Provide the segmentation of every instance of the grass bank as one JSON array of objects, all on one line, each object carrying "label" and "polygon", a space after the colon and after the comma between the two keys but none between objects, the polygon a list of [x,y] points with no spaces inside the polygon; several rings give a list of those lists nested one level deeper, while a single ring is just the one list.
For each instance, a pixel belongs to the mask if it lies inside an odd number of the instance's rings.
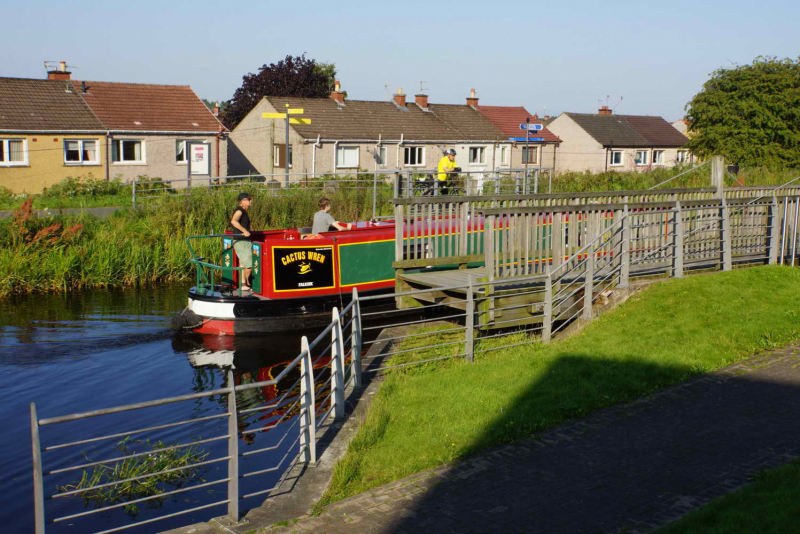
[{"label": "grass bank", "polygon": [[800,463],[796,462],[778,469],[763,472],[754,478],[753,484],[744,487],[709,504],[689,514],[680,520],[658,530],[653,534],[735,534],[748,533],[795,534],[798,530],[798,518],[800,514]]},{"label": "grass bank", "polygon": [[[190,235],[221,233],[226,230],[240,189],[216,192],[196,191],[189,197],[167,197],[141,209],[120,211],[108,219],[100,220],[88,215],[58,218],[32,216],[30,209],[21,210],[14,219],[0,221],[0,297],[15,293],[100,287],[129,287],[190,280],[195,272],[188,262],[189,255],[185,240]],[[266,192],[254,192],[254,202],[249,213],[253,228],[272,229],[310,225],[321,192],[310,190],[296,190],[291,195],[271,196]],[[329,195],[333,202],[333,213],[340,221],[363,220],[372,216],[372,192],[367,189],[338,190]],[[196,253],[212,258],[217,257],[220,247],[218,240],[208,240],[205,246],[201,245]]]},{"label": "grass bank", "polygon": [[800,337],[800,270],[776,266],[769,266],[665,281],[634,297],[616,310],[594,321],[578,336],[548,345],[532,344],[477,356],[474,364],[456,362],[392,373],[386,378],[361,428],[336,468],[333,481],[321,504],[326,504],[406,476],[542,430],[601,408],[627,401]]}]

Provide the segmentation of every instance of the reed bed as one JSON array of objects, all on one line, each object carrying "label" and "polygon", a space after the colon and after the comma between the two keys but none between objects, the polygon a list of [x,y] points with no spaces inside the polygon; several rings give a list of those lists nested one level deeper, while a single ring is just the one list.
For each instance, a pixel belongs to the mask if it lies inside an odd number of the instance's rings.
[{"label": "reed bed", "polygon": [[[0,222],[0,297],[21,293],[112,287],[140,287],[191,280],[194,273],[186,243],[187,236],[220,233],[228,229],[229,218],[236,204],[237,191],[193,191],[192,196],[163,198],[145,207],[121,211],[104,221],[88,215],[66,217],[35,217],[29,200],[19,208],[12,219]],[[253,228],[275,229],[310,225],[321,192],[298,190],[289,195],[272,196],[266,191],[253,191],[254,202],[249,212]],[[367,189],[342,189],[329,191],[336,219],[348,221],[369,219],[372,215],[372,191]],[[211,259],[218,257],[221,247],[217,240],[204,240],[195,247],[196,252]],[[383,192],[378,205],[387,206],[388,192]]]}]

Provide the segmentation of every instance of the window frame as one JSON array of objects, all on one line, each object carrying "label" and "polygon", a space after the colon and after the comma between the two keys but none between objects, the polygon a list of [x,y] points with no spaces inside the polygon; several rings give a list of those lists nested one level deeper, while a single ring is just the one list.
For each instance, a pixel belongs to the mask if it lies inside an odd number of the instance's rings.
[{"label": "window frame", "polygon": [[690,157],[690,153],[689,150],[683,149],[678,149],[676,155],[676,163],[685,163],[689,162]]},{"label": "window frame", "polygon": [[[98,139],[85,139],[65,138],[63,141],[63,149],[64,165],[69,166],[85,166],[100,165],[100,149],[99,151],[100,144]],[[79,147],[78,152],[81,159],[78,161],[71,161],[67,160],[67,144],[72,142],[79,142]],[[85,142],[90,142],[95,143],[95,160],[83,160],[84,146]]]},{"label": "window frame", "polygon": [[376,162],[378,166],[383,168],[388,167],[388,146],[378,146],[376,152],[377,160]]},{"label": "window frame", "polygon": [[510,152],[510,147],[507,145],[500,145],[499,150],[500,148],[499,166],[507,166],[510,164],[510,160],[509,156]]},{"label": "window frame", "polygon": [[[175,161],[176,165],[188,165],[188,155],[187,144],[193,141],[192,140],[184,139],[176,139],[176,148]],[[183,146],[183,160],[178,159],[179,154],[179,150],[182,144]]]},{"label": "window frame", "polygon": [[[539,146],[524,146],[524,144],[521,148],[521,164],[524,165],[527,163],[528,165],[532,165],[538,164],[538,158]],[[534,155],[533,161],[530,161],[530,155],[531,151]]]},{"label": "window frame", "polygon": [[[635,166],[649,166],[649,156],[650,152],[649,148],[644,150],[636,150],[636,154],[634,160]],[[640,153],[643,157],[641,161],[638,161]]]},{"label": "window frame", "polygon": [[[347,169],[358,169],[360,164],[360,147],[357,145],[339,145],[336,147],[335,160],[335,166],[338,170],[340,168]],[[354,150],[356,155],[355,165],[345,165],[340,162],[339,153],[345,150]]]},{"label": "window frame", "polygon": [[[404,146],[404,154],[403,163],[404,167],[425,167],[425,151],[423,146],[413,145],[415,146]],[[410,150],[414,150],[416,152],[418,161],[417,163],[408,163]],[[421,154],[421,158],[419,157]]]},{"label": "window frame", "polygon": [[[284,169],[283,160],[285,157],[285,144],[279,144],[275,143],[273,146],[273,167],[278,168]],[[293,145],[289,144],[289,158],[288,167],[290,170],[293,166]]]},{"label": "window frame", "polygon": [[652,158],[653,162],[652,165],[664,165],[665,163],[664,156],[666,151],[662,149],[654,149]]},{"label": "window frame", "polygon": [[[146,165],[146,141],[143,139],[112,139],[111,153],[112,165]],[[140,151],[141,160],[126,160],[122,159],[114,160],[114,149],[116,144],[119,143],[119,148],[117,148],[117,157],[121,158],[124,152],[123,147],[123,143],[132,143],[140,143],[141,148]]]},{"label": "window frame", "polygon": [[[468,149],[468,163],[471,165],[486,165],[486,146],[470,146]],[[473,151],[477,151],[480,155],[479,161],[473,160]]]},{"label": "window frame", "polygon": [[[609,167],[615,167],[624,166],[624,158],[625,152],[622,150],[610,150],[610,156]],[[615,155],[619,155],[619,162],[615,164]]]},{"label": "window frame", "polygon": [[23,159],[20,161],[10,161],[6,159],[0,161],[0,167],[14,167],[29,166],[28,140],[25,138],[0,138],[0,153],[4,159],[10,156],[9,142],[14,141],[22,141],[22,151]]}]

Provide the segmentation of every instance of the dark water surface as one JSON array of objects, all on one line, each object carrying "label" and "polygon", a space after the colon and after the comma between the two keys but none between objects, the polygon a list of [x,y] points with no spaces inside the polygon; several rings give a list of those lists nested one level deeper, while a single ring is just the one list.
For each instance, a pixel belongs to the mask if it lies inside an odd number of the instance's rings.
[{"label": "dark water surface", "polygon": [[[74,295],[52,295],[0,300],[0,403],[4,424],[0,439],[0,490],[5,502],[0,508],[2,532],[33,532],[33,495],[31,474],[30,403],[35,401],[39,419],[225,387],[226,374],[218,365],[234,365],[234,378],[237,384],[268,379],[299,353],[299,333],[241,338],[211,338],[197,335],[177,336],[169,330],[169,319],[186,305],[186,287],[155,290],[97,291]],[[42,447],[186,419],[192,419],[225,412],[225,398],[210,398],[56,425],[42,427]],[[225,499],[225,483],[169,498],[158,512],[143,506],[140,514],[130,518],[122,509],[49,525],[47,533],[100,531]],[[101,444],[44,452],[45,470],[121,455],[114,439]],[[180,428],[145,434],[139,437],[172,443],[189,438],[206,439],[224,433],[225,419],[216,419],[190,429]],[[133,533],[156,532],[225,514],[223,505],[173,519],[168,519],[124,531]],[[269,446],[277,437],[264,434],[247,434],[247,428],[259,426],[258,416],[239,418],[240,448]],[[70,497],[47,501],[48,519],[87,510],[82,499]],[[45,495],[51,494],[59,486],[74,483],[80,478],[81,470],[45,478]],[[203,480],[210,481],[224,477],[225,463],[210,465],[202,474]],[[239,405],[263,401],[277,392],[255,389],[249,399],[239,399]],[[203,447],[211,459],[225,454],[224,440]],[[263,479],[245,483],[244,492],[270,487],[274,479]],[[263,497],[239,504],[244,509],[260,504]]]}]

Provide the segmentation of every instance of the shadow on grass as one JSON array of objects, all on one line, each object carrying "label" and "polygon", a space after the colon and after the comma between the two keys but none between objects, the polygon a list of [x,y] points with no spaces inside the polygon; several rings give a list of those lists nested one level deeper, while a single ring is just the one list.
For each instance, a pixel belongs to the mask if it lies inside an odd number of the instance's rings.
[{"label": "shadow on grass", "polygon": [[[655,524],[679,517],[689,510],[746,482],[749,475],[800,456],[800,373],[798,356],[791,356],[777,365],[765,366],[745,374],[725,373],[700,376],[636,401],[605,408],[580,419],[562,424],[535,437],[495,448],[438,470],[439,475],[419,484],[429,489],[406,509],[405,516],[383,527],[380,532],[488,533],[493,532],[587,533],[648,531]],[[520,425],[532,433],[559,421],[580,417],[588,406],[609,405],[641,383],[667,385],[692,374],[689,368],[638,363],[632,356],[627,362],[598,361],[580,353],[562,356],[511,405],[504,409],[475,441],[474,450],[520,433],[509,428]],[[562,395],[558,391],[574,391],[578,386],[584,398]]]}]

